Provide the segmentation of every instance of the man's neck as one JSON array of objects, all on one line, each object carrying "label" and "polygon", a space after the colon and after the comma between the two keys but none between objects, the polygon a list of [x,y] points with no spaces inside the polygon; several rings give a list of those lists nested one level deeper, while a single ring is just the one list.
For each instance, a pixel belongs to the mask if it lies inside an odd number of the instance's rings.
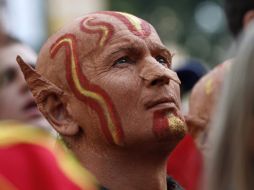
[{"label": "man's neck", "polygon": [[129,151],[125,150],[117,152],[111,152],[111,151],[103,153],[87,149],[84,149],[84,154],[78,154],[79,159],[84,166],[95,176],[101,185],[105,187],[110,190],[131,190],[167,190],[166,177],[166,173],[167,153],[162,153],[155,152],[150,154],[140,151]]}]

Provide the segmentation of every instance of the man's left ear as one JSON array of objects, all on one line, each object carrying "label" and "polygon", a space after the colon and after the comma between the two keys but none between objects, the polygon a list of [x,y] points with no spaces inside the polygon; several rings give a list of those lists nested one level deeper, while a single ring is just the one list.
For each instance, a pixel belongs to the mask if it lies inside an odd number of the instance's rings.
[{"label": "man's left ear", "polygon": [[38,73],[30,66],[24,62],[20,56],[18,56],[17,61],[24,75],[26,81],[35,99],[35,101],[39,109],[56,131],[62,135],[71,136],[77,134],[79,131],[79,127],[77,123],[73,119],[67,108],[69,96],[66,94],[59,88],[57,86],[46,79]]},{"label": "man's left ear", "polygon": [[250,23],[254,21],[254,10],[249,10],[248,12],[247,10],[247,14],[246,12],[243,18],[243,27],[246,28]]}]

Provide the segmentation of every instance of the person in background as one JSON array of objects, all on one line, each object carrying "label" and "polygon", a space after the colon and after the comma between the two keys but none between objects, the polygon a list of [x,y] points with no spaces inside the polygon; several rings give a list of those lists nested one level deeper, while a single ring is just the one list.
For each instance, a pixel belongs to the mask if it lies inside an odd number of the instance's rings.
[{"label": "person in background", "polygon": [[[203,77],[194,87],[189,98],[189,111],[185,112],[187,114],[185,118],[190,136],[188,134],[179,144],[169,157],[168,168],[168,173],[172,175],[176,179],[188,190],[195,190],[200,188],[200,182],[202,181],[203,165],[203,156],[206,156],[209,149],[209,144],[207,141],[207,137],[209,133],[209,125],[218,101],[222,89],[224,84],[224,78],[230,70],[232,59],[228,59],[223,63],[217,66]],[[224,3],[225,11],[227,18],[228,26],[231,33],[234,37],[236,42],[240,32],[250,24],[254,17],[254,1],[250,0],[225,0]],[[185,170],[191,172],[182,172],[182,168],[190,168]],[[185,164],[178,164],[183,163]]]},{"label": "person in background", "polygon": [[[224,85],[224,79],[231,67],[232,58],[227,60],[213,69],[204,76],[202,78],[194,87],[191,93],[189,101],[189,110],[185,118],[188,128],[191,137],[186,137],[185,144],[192,144],[192,140],[193,138],[198,149],[196,150],[190,151],[192,156],[189,157],[192,162],[197,164],[189,166],[193,174],[195,180],[187,180],[190,178],[182,179],[185,181],[186,185],[190,184],[188,189],[196,189],[201,187],[191,184],[196,184],[202,181],[203,156],[207,156],[209,151],[209,144],[207,140],[207,136],[209,136],[210,127],[209,126],[211,119],[212,118],[220,97],[220,93]],[[225,0],[224,3],[225,12],[227,17],[228,27],[236,42],[242,30],[243,30],[250,24],[254,17],[254,2],[251,0]],[[188,166],[186,158],[184,157],[186,150],[182,148],[183,149],[182,153],[184,162]],[[199,155],[201,151],[202,155]],[[181,171],[181,168],[177,170]],[[180,181],[179,178],[175,177]]]},{"label": "person in background", "polygon": [[209,140],[212,147],[214,147],[211,153],[211,158],[208,162],[208,166],[210,170],[210,174],[207,179],[208,181],[204,183],[205,189],[212,190],[250,190],[254,188],[254,143],[253,139],[254,131],[254,90],[253,86],[254,76],[254,27],[252,23],[251,28],[247,28],[239,44],[240,44],[235,58],[233,62],[231,71],[222,94],[222,98],[212,124],[211,136]]},{"label": "person in background", "polygon": [[22,55],[29,64],[34,67],[36,60],[37,56],[35,52],[30,48],[16,39],[1,31],[0,46],[0,109],[0,120],[16,120],[24,123],[28,123],[38,127],[53,131],[47,121],[42,115],[37,108],[37,106],[31,93],[29,90],[23,75],[15,59],[16,55],[18,54]]},{"label": "person in background", "polygon": [[254,17],[254,2],[251,0],[224,0],[224,9],[227,21],[227,23],[229,30],[234,38],[237,39],[243,30],[248,27],[249,24],[253,21]]},{"label": "person in background", "polygon": [[[227,74],[231,66],[233,58],[232,58],[225,61],[217,66],[203,77],[196,85],[193,89],[193,91],[190,97],[189,112],[186,121],[188,125],[189,130],[196,142],[198,147],[202,149],[207,146],[205,144],[207,137],[209,122],[213,116],[213,112],[217,105],[218,99],[220,97],[220,93],[224,85],[224,78]],[[253,20],[254,16],[254,2],[251,0],[224,0],[224,8],[227,20],[228,27],[230,31],[236,42],[238,41],[239,35],[243,30],[245,30]],[[236,64],[242,64],[240,62]]]},{"label": "person in background", "polygon": [[[224,78],[227,74],[230,69],[232,62],[233,58],[232,58],[225,61],[217,66],[203,77],[196,85],[191,93],[190,100],[189,108],[189,112],[186,118],[186,122],[188,123],[188,128],[191,134],[195,140],[197,145],[202,151],[206,149],[206,140],[208,135],[209,129],[209,125],[210,121],[214,114],[214,110],[217,106],[221,91],[224,85]],[[253,20],[254,16],[254,2],[251,0],[224,0],[224,8],[227,20],[228,27],[236,42],[238,41],[239,35],[243,30],[245,30]]]},{"label": "person in background", "polygon": [[207,66],[200,60],[193,58],[186,58],[181,65],[177,67],[174,69],[178,76],[181,82],[180,86],[181,94],[182,106],[182,110],[183,114],[187,114],[189,109],[189,96],[192,89],[197,82],[209,71],[208,66]]},{"label": "person in background", "polygon": [[223,64],[219,65],[216,67],[206,75],[201,78],[195,85],[192,90],[189,100],[189,109],[188,113],[185,118],[186,120],[189,132],[192,136],[197,146],[205,155],[208,147],[207,143],[207,139],[209,131],[209,127],[211,119],[213,118],[214,112],[220,97],[225,75],[230,71],[231,61],[228,61]]},{"label": "person in background", "polygon": [[41,128],[31,126],[17,122],[9,121],[0,121],[0,190],[62,190],[64,189],[69,190],[99,190],[95,178],[88,172],[82,168],[82,167],[66,148],[61,143],[56,141],[48,131],[39,129]]},{"label": "person in background", "polygon": [[[190,134],[190,132],[188,132],[183,139],[171,153],[168,159],[167,171],[169,175],[173,177],[187,190],[195,190],[199,189],[200,185],[202,172],[203,168],[203,157],[200,150],[197,147],[193,138]],[[185,115],[188,113],[189,105],[188,106],[189,100],[190,92],[193,87],[200,78],[207,73],[208,69],[202,62],[196,59],[187,59],[183,65],[176,67],[175,71],[177,72],[178,76],[181,81],[181,86],[180,84],[181,89],[182,105],[182,111]]]}]

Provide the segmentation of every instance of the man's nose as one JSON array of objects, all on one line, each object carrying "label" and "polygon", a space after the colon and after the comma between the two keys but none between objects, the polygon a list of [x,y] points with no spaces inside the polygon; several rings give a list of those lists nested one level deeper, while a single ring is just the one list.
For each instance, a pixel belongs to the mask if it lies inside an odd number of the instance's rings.
[{"label": "man's nose", "polygon": [[150,61],[152,60],[148,61],[144,64],[139,75],[144,81],[146,86],[148,87],[157,86],[168,85],[170,81],[171,80],[172,80],[178,84],[180,84],[180,81],[176,73],[163,65],[159,63],[155,60],[156,61]]}]

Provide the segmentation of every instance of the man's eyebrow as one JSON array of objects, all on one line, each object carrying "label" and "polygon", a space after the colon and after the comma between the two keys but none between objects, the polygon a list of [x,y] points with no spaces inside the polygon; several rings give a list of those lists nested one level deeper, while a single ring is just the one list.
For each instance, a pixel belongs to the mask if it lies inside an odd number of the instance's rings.
[{"label": "man's eyebrow", "polygon": [[173,56],[171,52],[166,48],[162,48],[161,50],[160,48],[160,51],[166,54],[172,59]]},{"label": "man's eyebrow", "polygon": [[110,53],[112,54],[116,54],[122,51],[134,51],[139,50],[135,47],[131,46],[125,46],[127,47],[123,47],[117,48]]},{"label": "man's eyebrow", "polygon": [[167,54],[171,57],[172,57],[172,53],[170,52],[168,48],[161,44],[159,44],[155,42],[150,42],[150,44],[149,44],[151,49],[154,51],[156,51],[163,52]]},{"label": "man's eyebrow", "polygon": [[133,52],[139,54],[137,53],[141,53],[142,49],[141,51],[142,48],[140,47],[142,47],[141,44],[134,43],[130,42],[126,43],[121,45],[122,44],[119,44],[114,47],[112,47],[112,49],[108,51],[107,55],[110,54],[114,55],[115,54],[119,53],[120,52]]},{"label": "man's eyebrow", "polygon": [[172,56],[171,52],[168,50],[169,49],[164,46],[156,43],[155,43],[152,45],[152,49],[156,49],[162,52],[164,52],[170,55],[171,56]]}]

